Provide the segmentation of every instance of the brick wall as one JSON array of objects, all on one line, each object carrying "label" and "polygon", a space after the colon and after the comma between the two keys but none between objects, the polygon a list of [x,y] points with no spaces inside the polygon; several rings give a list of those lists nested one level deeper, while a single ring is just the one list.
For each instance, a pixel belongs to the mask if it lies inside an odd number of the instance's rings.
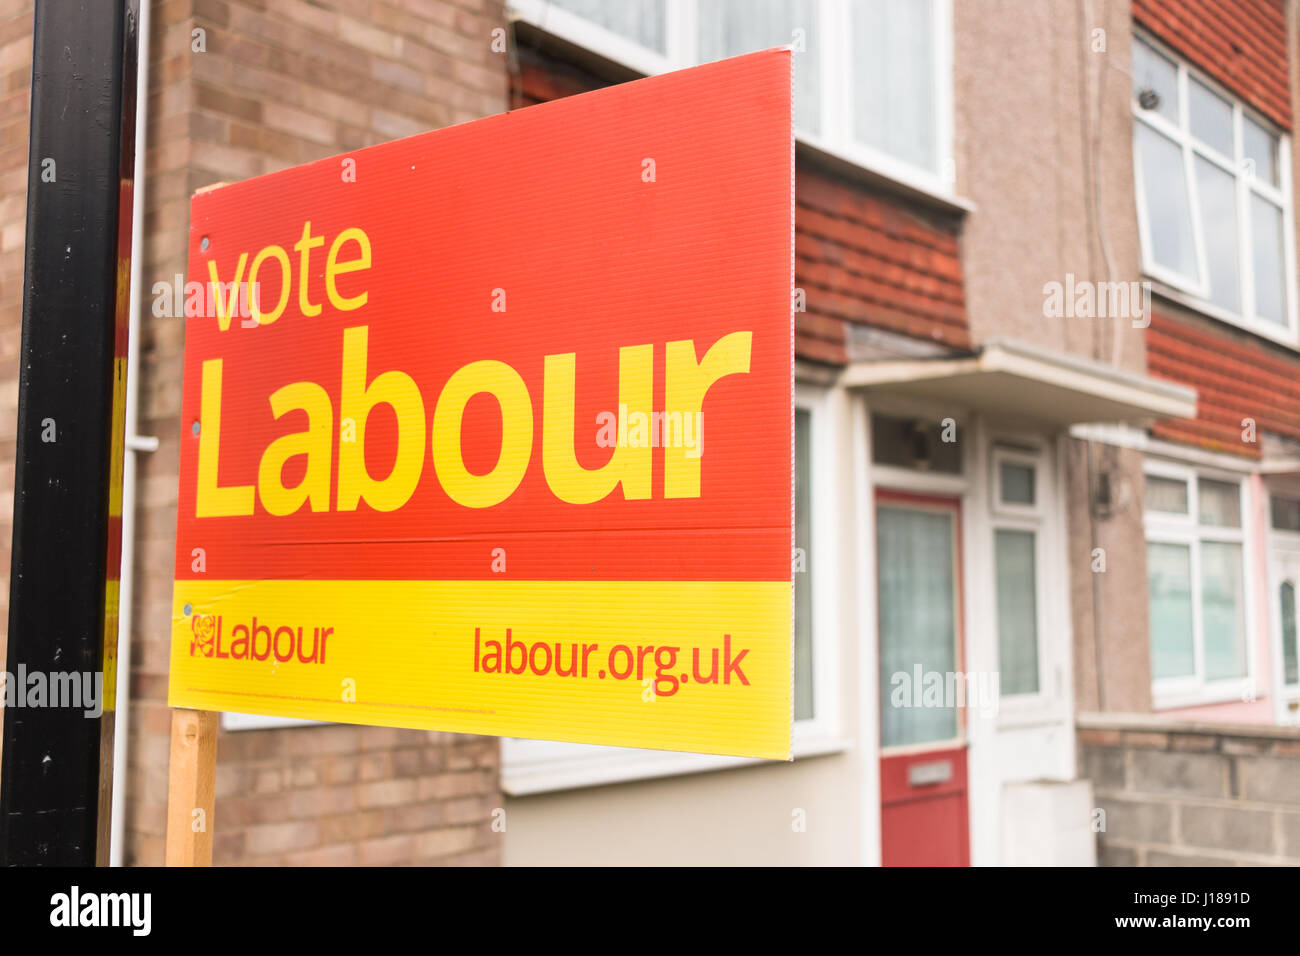
[{"label": "brick wall", "polygon": [[[491,30],[504,24],[502,0],[155,0],[152,11],[145,209],[145,236],[139,430],[160,439],[160,449],[140,458],[129,751],[127,862],[157,864],[163,860],[169,728],[166,703],[184,323],[151,315],[151,286],[185,271],[190,194],[204,185],[243,178],[501,111],[506,107],[506,57],[490,52]],[[219,744],[215,839],[217,863],[497,863],[501,835],[491,828],[492,809],[502,805],[498,783],[499,746],[496,738],[360,727],[326,726],[222,733]],[[0,596],[7,595],[20,325],[32,13],[30,0],[0,0],[0,365]],[[195,29],[202,30],[204,52],[195,52]]]},{"label": "brick wall", "polygon": [[1136,22],[1283,129],[1290,130],[1292,116],[1286,14],[1281,0],[1133,0],[1132,11]]},{"label": "brick wall", "polygon": [[798,167],[796,181],[796,284],[807,292],[807,312],[796,316],[796,345],[801,356],[828,361],[844,361],[845,322],[865,325],[957,348],[968,348],[971,344],[965,304],[962,267],[958,245],[959,217],[932,213],[825,174],[805,163]]},{"label": "brick wall", "polygon": [[[1243,335],[1179,319],[1154,311],[1146,339],[1148,371],[1153,375],[1197,388],[1197,416],[1193,419],[1158,421],[1152,431],[1157,437],[1249,457],[1260,457],[1259,433],[1265,431],[1300,440],[1300,363],[1283,350],[1268,348]],[[1258,428],[1256,442],[1243,441],[1244,419],[1252,419]]]},{"label": "brick wall", "polygon": [[1105,831],[1098,834],[1098,858],[1101,864],[1122,866],[1267,865],[1300,864],[1300,727],[1192,724],[1136,715],[1080,715],[1077,721],[1080,774],[1092,780],[1098,808],[1105,811]]}]

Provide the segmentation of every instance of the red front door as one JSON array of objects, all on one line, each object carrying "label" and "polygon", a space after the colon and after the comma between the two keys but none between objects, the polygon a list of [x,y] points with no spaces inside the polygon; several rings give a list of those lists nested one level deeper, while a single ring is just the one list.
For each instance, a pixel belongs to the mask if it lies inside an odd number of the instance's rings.
[{"label": "red front door", "polygon": [[876,512],[881,694],[881,805],[882,861],[885,865],[931,865],[962,866],[970,864],[966,758],[963,720],[956,693],[962,667],[962,597],[960,547],[960,505],[958,499],[879,491]]}]

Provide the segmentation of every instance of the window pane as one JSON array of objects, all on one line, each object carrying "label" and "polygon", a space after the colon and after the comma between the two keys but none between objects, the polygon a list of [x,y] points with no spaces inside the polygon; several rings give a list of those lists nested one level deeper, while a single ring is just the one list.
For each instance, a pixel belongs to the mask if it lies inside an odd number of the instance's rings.
[{"label": "window pane", "polygon": [[1155,679],[1195,675],[1194,665],[1190,551],[1186,545],[1148,543],[1148,565],[1152,674]]},{"label": "window pane", "polygon": [[858,141],[914,165],[935,172],[941,158],[937,156],[934,30],[934,14],[932,0],[860,0],[852,5],[854,136]]},{"label": "window pane", "polygon": [[1235,156],[1233,141],[1232,106],[1225,100],[1194,79],[1189,79],[1189,118],[1192,135],[1230,159]]},{"label": "window pane", "polygon": [[940,424],[917,420],[877,414],[871,416],[873,463],[909,468],[914,470],[948,474],[960,474],[962,470],[960,431],[955,425],[950,429]]},{"label": "window pane", "polygon": [[1001,501],[1006,504],[1015,504],[1032,506],[1035,502],[1035,475],[1033,466],[1004,461],[999,464]]},{"label": "window pane", "polygon": [[1139,97],[1143,91],[1153,91],[1160,99],[1153,111],[1176,124],[1180,123],[1177,84],[1177,69],[1174,63],[1140,40],[1135,39],[1133,46],[1133,65],[1134,95]]},{"label": "window pane", "polygon": [[1245,158],[1250,161],[1256,178],[1275,186],[1279,186],[1278,149],[1278,137],[1248,117],[1243,117],[1243,147]]},{"label": "window pane", "polygon": [[1244,677],[1246,672],[1244,630],[1242,548],[1238,543],[1201,542],[1202,627],[1206,680]]},{"label": "window pane", "polygon": [[1300,499],[1271,496],[1271,507],[1272,527],[1278,530],[1300,532]]},{"label": "window pane", "polygon": [[573,13],[603,28],[662,54],[666,53],[666,0],[622,0],[618,3],[610,3],[606,0],[550,0],[555,6]]},{"label": "window pane", "polygon": [[813,684],[813,655],[811,567],[811,488],[810,484],[811,448],[810,412],[796,409],[795,424],[796,466],[795,471],[795,542],[803,561],[795,564],[794,719],[799,720],[814,717]]},{"label": "window pane", "polygon": [[1147,510],[1178,514],[1188,514],[1188,484],[1184,480],[1147,475],[1145,479],[1145,506]]},{"label": "window pane", "polygon": [[956,617],[955,613],[954,540],[952,514],[881,505],[877,512],[881,695],[881,740],[884,747],[953,739],[957,733],[957,715],[953,700],[925,698],[926,681],[941,681],[945,689],[955,676]]},{"label": "window pane", "polygon": [[1000,683],[1001,695],[1036,693],[1039,688],[1036,605],[1035,537],[1032,532],[1005,530],[996,530],[995,535],[995,551]]},{"label": "window pane", "polygon": [[1198,524],[1221,527],[1241,527],[1240,496],[1240,486],[1236,484],[1211,480],[1202,478],[1198,482]]},{"label": "window pane", "polygon": [[816,0],[707,0],[698,5],[699,57],[704,62],[793,43],[796,29],[802,31],[804,51],[795,53],[795,124],[799,130],[816,134],[820,126],[820,75]]},{"label": "window pane", "polygon": [[1279,593],[1282,649],[1284,658],[1284,682],[1289,685],[1300,683],[1300,663],[1297,651],[1296,602],[1296,588],[1292,581],[1285,581],[1281,584]]},{"label": "window pane", "polygon": [[1194,281],[1198,278],[1182,149],[1176,143],[1139,121],[1135,126],[1138,150],[1140,180],[1143,187],[1151,248],[1147,251],[1153,261]]},{"label": "window pane", "polygon": [[1236,179],[1220,167],[1197,155],[1195,166],[1210,285],[1209,302],[1235,312],[1240,312],[1239,260]]},{"label": "window pane", "polygon": [[1251,194],[1251,213],[1255,291],[1255,311],[1259,318],[1281,325],[1286,325],[1286,298],[1284,286],[1283,249],[1283,219],[1281,210],[1260,196]]}]

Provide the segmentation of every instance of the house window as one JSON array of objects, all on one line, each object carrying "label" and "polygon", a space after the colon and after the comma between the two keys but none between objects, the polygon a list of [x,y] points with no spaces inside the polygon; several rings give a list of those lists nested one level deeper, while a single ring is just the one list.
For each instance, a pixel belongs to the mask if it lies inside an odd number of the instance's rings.
[{"label": "house window", "polygon": [[606,0],[552,0],[552,5],[619,36],[659,54],[666,54],[667,16],[667,0],[621,0],[617,3],[611,3]]},{"label": "house window", "polygon": [[593,0],[511,0],[508,5],[527,21],[552,34],[642,72],[657,73],[778,46],[792,45],[795,50],[795,126],[800,139],[820,149],[934,193],[952,192],[952,107],[951,0],[684,0],[634,0],[617,3]]},{"label": "house window", "polygon": [[874,464],[945,475],[960,475],[963,469],[962,456],[961,429],[951,419],[940,422],[875,413],[871,417],[872,460]]},{"label": "house window", "polygon": [[1241,480],[1207,476],[1175,465],[1151,462],[1146,480],[1145,517],[1146,526],[1151,658],[1154,696],[1167,706],[1216,697],[1229,699],[1249,676],[1250,667],[1247,637],[1248,604],[1244,557],[1243,490]]},{"label": "house window", "polygon": [[1145,273],[1194,299],[1214,316],[1276,339],[1296,341],[1296,328],[1291,259],[1291,181],[1287,171],[1288,139],[1210,81],[1143,37],[1133,38],[1134,147],[1139,221]]},{"label": "house window", "polygon": [[1271,523],[1274,530],[1287,532],[1300,533],[1300,499],[1272,495],[1270,501]]},{"label": "house window", "polygon": [[1038,635],[1037,626],[1036,535],[1035,531],[999,528],[994,530],[995,542],[996,603],[998,629],[1000,692],[1006,696],[1037,693],[1039,689]]},{"label": "house window", "polygon": [[1039,644],[1043,606],[1039,569],[1041,544],[1043,537],[1043,514],[1038,491],[1041,464],[1039,454],[1031,449],[995,445],[991,455],[993,500],[990,514],[993,533],[993,565],[995,584],[995,607],[999,657],[999,686],[1002,697],[1039,694],[1041,688],[1041,658]]},{"label": "house window", "polygon": [[802,132],[816,135],[821,125],[821,45],[818,24],[819,3],[815,0],[706,0],[697,7],[698,62],[708,62],[791,43],[799,30],[805,47],[795,58],[795,116],[797,128]]},{"label": "house window", "polygon": [[919,168],[938,171],[940,162],[938,84],[941,80],[937,67],[936,19],[940,12],[934,0],[869,0],[851,5],[853,59],[853,131],[856,141]]},{"label": "house window", "polygon": [[1289,579],[1281,583],[1279,587],[1281,641],[1283,653],[1283,679],[1286,686],[1294,686],[1300,683],[1300,657],[1297,653],[1297,596],[1295,583]]}]

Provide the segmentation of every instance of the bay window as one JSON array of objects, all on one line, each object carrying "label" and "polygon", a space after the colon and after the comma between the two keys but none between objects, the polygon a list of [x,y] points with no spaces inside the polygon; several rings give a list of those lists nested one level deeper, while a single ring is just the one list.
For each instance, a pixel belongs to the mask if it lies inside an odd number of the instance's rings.
[{"label": "bay window", "polygon": [[1297,342],[1292,240],[1287,224],[1291,221],[1292,191],[1287,165],[1288,141],[1281,133],[1206,78],[1142,36],[1133,40],[1134,150],[1138,216],[1145,273],[1188,298],[1215,317],[1280,341]]}]

